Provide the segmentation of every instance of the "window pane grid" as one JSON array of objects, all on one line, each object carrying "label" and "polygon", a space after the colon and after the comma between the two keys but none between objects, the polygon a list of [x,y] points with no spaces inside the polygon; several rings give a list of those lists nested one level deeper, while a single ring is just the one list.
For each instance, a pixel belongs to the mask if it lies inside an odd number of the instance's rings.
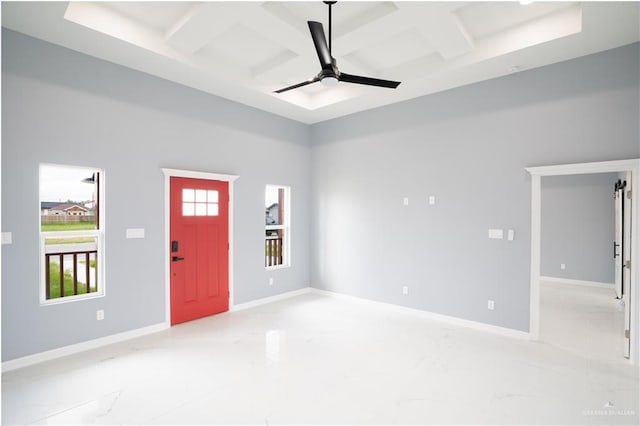
[{"label": "window pane grid", "polygon": [[185,188],[182,192],[182,216],[219,216],[219,205],[218,201],[219,197],[218,191],[214,190],[191,189]]}]

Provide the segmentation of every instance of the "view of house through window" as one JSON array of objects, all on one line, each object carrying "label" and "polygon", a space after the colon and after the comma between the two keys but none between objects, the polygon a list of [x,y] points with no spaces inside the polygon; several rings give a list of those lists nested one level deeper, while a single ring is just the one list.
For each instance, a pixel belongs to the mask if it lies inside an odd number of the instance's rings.
[{"label": "view of house through window", "polygon": [[265,267],[285,266],[289,265],[289,243],[290,239],[289,230],[290,219],[289,200],[289,188],[283,186],[267,185],[265,195],[265,225],[266,229],[265,244]]},{"label": "view of house through window", "polygon": [[101,229],[100,170],[90,168],[45,164],[40,164],[40,200],[41,302],[100,295],[104,292],[102,281],[102,252],[103,230]]}]

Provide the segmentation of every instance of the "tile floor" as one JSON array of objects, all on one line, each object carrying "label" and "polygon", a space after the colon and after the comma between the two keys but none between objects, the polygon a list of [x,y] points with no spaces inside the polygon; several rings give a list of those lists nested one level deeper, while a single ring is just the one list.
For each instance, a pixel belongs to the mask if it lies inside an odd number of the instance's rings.
[{"label": "tile floor", "polygon": [[556,283],[541,282],[540,339],[553,345],[574,353],[580,355],[588,354],[589,358],[615,363],[620,362],[623,355],[624,335],[624,308],[615,297],[615,289],[611,289]]},{"label": "tile floor", "polygon": [[308,294],[280,302],[187,323],[159,333],[7,373],[2,376],[2,424],[440,424],[638,424],[638,370],[622,362],[605,360],[547,342],[532,342],[476,331],[373,305],[313,294]]}]

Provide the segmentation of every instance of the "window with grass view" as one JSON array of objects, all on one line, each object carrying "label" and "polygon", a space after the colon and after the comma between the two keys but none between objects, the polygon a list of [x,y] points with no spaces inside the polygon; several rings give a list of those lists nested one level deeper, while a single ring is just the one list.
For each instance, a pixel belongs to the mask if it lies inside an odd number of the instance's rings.
[{"label": "window with grass view", "polygon": [[266,230],[265,243],[265,266],[268,268],[280,267],[289,265],[290,248],[290,208],[289,210],[290,191],[289,187],[271,185],[267,185],[265,196],[265,226]]},{"label": "window with grass view", "polygon": [[101,224],[101,170],[91,168],[46,164],[40,164],[40,225],[41,279],[40,299],[43,303],[98,296],[104,294],[103,275],[103,230]]}]

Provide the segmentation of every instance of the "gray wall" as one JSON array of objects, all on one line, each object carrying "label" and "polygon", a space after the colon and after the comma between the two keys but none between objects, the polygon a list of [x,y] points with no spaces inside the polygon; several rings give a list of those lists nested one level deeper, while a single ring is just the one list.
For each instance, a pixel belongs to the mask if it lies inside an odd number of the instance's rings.
[{"label": "gray wall", "polygon": [[[529,324],[530,178],[524,169],[529,166],[621,159],[639,157],[638,132],[639,44],[629,46],[348,116],[312,126],[312,213],[313,235],[312,284],[321,288],[525,331]],[[487,228],[515,229],[515,241],[487,239]],[[495,300],[495,311],[486,310],[488,299]],[[427,196],[435,195],[437,204],[428,206]],[[402,197],[409,197],[409,207],[402,206]],[[409,286],[409,296],[401,294],[404,285]]]},{"label": "gray wall", "polygon": [[[615,238],[615,227],[614,184],[619,178],[617,173],[566,176],[544,176],[541,181],[541,272],[543,276],[600,282],[614,284],[614,264],[612,244]],[[561,264],[565,264],[567,269],[561,270]]]},{"label": "gray wall", "polygon": [[[237,303],[309,286],[310,155],[308,126],[231,102],[3,29],[2,39],[2,230],[13,232],[13,244],[2,246],[2,356],[4,361],[34,353],[158,323],[164,321],[164,181],[161,166],[239,175],[235,189],[235,290]],[[38,167],[41,162],[97,167],[105,169],[106,211],[106,296],[101,299],[39,307],[38,202]],[[264,190],[267,183],[292,186],[292,267],[267,273],[264,268]],[[125,228],[146,228],[145,240],[125,240]],[[95,310],[105,309],[105,321],[95,321]],[[274,287],[268,287],[268,276],[275,277]]]},{"label": "gray wall", "polygon": [[[236,302],[244,302],[311,285],[346,293],[521,330],[528,329],[530,184],[525,166],[639,157],[638,138],[638,44],[310,126],[300,124],[5,30],[2,33],[2,230],[13,232],[14,244],[2,246],[2,341],[5,360],[158,323],[164,320],[163,166],[241,175],[236,185],[235,236]],[[40,161],[105,168],[107,297],[77,303],[40,307],[38,301],[38,166]],[[269,183],[292,185],[293,267],[267,273],[263,267],[264,185]],[[487,239],[487,228],[515,229],[516,241]],[[125,228],[145,227],[146,239],[125,240]],[[95,322],[95,310],[105,308],[106,320]],[[496,300],[496,311],[486,311],[487,299]],[[427,196],[436,195],[436,205],[428,206]],[[274,288],[267,285],[269,275],[275,278]],[[402,206],[402,197],[409,197],[409,207]],[[403,297],[401,287],[409,286],[409,294]]]}]

